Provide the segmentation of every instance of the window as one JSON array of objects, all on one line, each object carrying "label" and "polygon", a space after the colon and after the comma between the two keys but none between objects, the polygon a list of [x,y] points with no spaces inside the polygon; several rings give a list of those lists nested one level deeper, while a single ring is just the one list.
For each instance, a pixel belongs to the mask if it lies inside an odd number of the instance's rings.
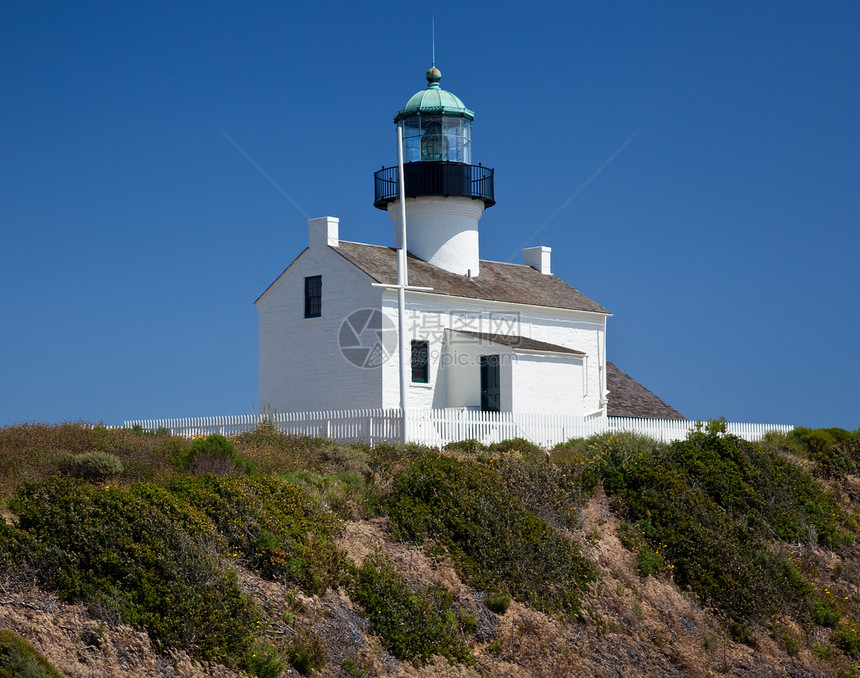
[{"label": "window", "polygon": [[429,379],[428,361],[429,353],[429,345],[427,341],[419,341],[413,340],[411,343],[411,381],[414,383],[428,383]]},{"label": "window", "polygon": [[321,300],[322,284],[321,280],[322,276],[317,276],[305,277],[305,309],[304,316],[308,318],[321,317]]}]

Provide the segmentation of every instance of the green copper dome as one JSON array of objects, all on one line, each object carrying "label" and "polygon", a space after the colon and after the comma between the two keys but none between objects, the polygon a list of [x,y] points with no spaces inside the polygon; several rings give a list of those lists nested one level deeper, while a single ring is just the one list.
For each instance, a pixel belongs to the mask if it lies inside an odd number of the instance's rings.
[{"label": "green copper dome", "polygon": [[428,83],[427,88],[418,92],[412,96],[406,104],[394,117],[394,122],[398,123],[403,119],[422,116],[435,115],[441,115],[465,118],[470,121],[474,119],[474,113],[466,107],[460,99],[452,93],[442,89],[438,84],[442,73],[434,67],[428,70],[426,76]]}]

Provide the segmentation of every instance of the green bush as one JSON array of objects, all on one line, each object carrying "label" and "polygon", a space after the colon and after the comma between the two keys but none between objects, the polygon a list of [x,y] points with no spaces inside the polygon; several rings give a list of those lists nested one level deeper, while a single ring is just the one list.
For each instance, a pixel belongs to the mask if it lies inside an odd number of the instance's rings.
[{"label": "green bush", "polygon": [[852,543],[854,537],[842,524],[845,520],[838,502],[820,486],[810,474],[760,445],[748,442],[733,436],[694,434],[687,440],[672,444],[663,461],[683,475],[687,484],[699,487],[736,520],[755,530],[764,538],[776,537],[784,541],[816,542],[831,548]]},{"label": "green bush", "polygon": [[454,451],[469,455],[475,455],[487,451],[487,447],[476,439],[466,439],[464,440],[451,442],[445,445],[443,449],[447,451]]},{"label": "green bush", "polygon": [[242,433],[235,438],[235,444],[242,454],[253,462],[256,471],[266,474],[288,473],[298,469],[307,468],[307,460],[318,447],[331,444],[330,440],[298,436],[281,432],[274,423],[261,422],[255,430]]},{"label": "green bush", "polygon": [[259,678],[279,678],[286,667],[286,662],[284,658],[275,648],[268,644],[255,639],[253,645],[246,651],[243,666],[246,672]]},{"label": "green bush", "polygon": [[189,448],[179,453],[173,461],[173,465],[176,470],[182,472],[188,472],[194,475],[209,473],[220,476],[237,473],[249,474],[252,470],[252,462],[237,453],[235,446],[223,436],[216,434],[212,434],[205,438],[195,440]]},{"label": "green bush", "polygon": [[[585,460],[591,456],[589,448],[589,440],[582,438],[572,438],[555,446],[551,451],[551,459],[553,463],[563,465],[569,468],[577,467],[582,468],[585,464]],[[592,473],[590,476],[596,479],[596,475]]]},{"label": "green bush", "polygon": [[541,460],[545,460],[545,451],[537,445],[523,438],[513,438],[489,445],[487,449],[490,453],[503,454],[512,454],[535,461]]},{"label": "green bush", "polygon": [[811,591],[798,571],[767,543],[775,536],[786,541],[815,541],[831,547],[851,542],[852,537],[835,499],[822,489],[809,474],[762,446],[714,431],[708,433],[694,432],[686,441],[632,451],[612,438],[595,438],[591,465],[602,476],[607,493],[616,496],[625,518],[636,526],[645,544],[636,542],[637,557],[647,573],[660,565],[657,553],[671,562],[678,585],[691,588],[706,602],[721,610],[733,623],[739,634],[748,621],[780,611],[793,611],[802,617],[809,608]]},{"label": "green bush", "polygon": [[798,427],[787,434],[789,441],[800,445],[806,452],[806,456],[814,461],[816,474],[827,477],[843,477],[847,474],[857,472],[860,467],[860,431],[849,431],[838,428],[809,429],[802,427]]},{"label": "green bush", "polygon": [[470,663],[474,661],[463,636],[462,628],[464,620],[469,625],[469,613],[453,606],[451,594],[443,588],[434,586],[414,593],[384,557],[371,556],[366,558],[351,586],[350,595],[363,608],[384,646],[396,657],[404,661],[416,660],[426,664],[435,653],[452,660]]},{"label": "green bush", "polygon": [[810,617],[814,624],[830,628],[835,628],[841,617],[839,606],[835,598],[830,595],[824,595],[816,598],[811,601],[810,610]]},{"label": "green bush", "polygon": [[28,585],[38,576],[35,571],[38,566],[37,560],[33,557],[37,550],[38,545],[30,535],[15,527],[7,524],[0,518],[0,588],[17,588],[17,584]]},{"label": "green bush", "polygon": [[210,518],[217,530],[226,539],[231,551],[242,556],[251,567],[272,578],[298,584],[307,594],[319,594],[340,581],[344,553],[332,543],[341,528],[341,522],[311,497],[307,491],[283,480],[260,476],[228,476],[222,478],[207,474],[199,477],[177,476],[168,483],[168,490]]},{"label": "green bush", "polygon": [[315,454],[308,460],[310,467],[322,473],[329,474],[348,474],[364,478],[369,477],[371,470],[368,464],[368,456],[365,451],[352,447],[330,443],[321,446],[315,450]]},{"label": "green bush", "polygon": [[488,609],[499,615],[503,615],[509,608],[511,601],[511,596],[503,591],[485,596],[484,601]]},{"label": "green bush", "polygon": [[592,436],[586,440],[587,447],[586,452],[585,469],[601,479],[607,493],[613,494],[624,490],[629,476],[642,464],[656,453],[659,446],[653,439],[635,433],[621,432],[623,433],[604,434]]},{"label": "green bush", "polygon": [[[30,556],[45,582],[68,601],[82,600],[113,620],[144,627],[155,641],[163,646],[184,648],[198,658],[234,663],[240,660],[253,635],[259,611],[239,589],[236,573],[224,566],[218,555],[211,550],[208,539],[194,539],[181,525],[130,490],[87,485],[72,480],[57,478],[22,486],[9,506],[19,517],[18,528],[32,539],[37,551]],[[184,523],[195,523],[191,516]]]},{"label": "green bush", "polygon": [[61,674],[27,641],[9,629],[0,629],[0,678],[64,678]]},{"label": "green bush", "polygon": [[395,535],[420,544],[429,538],[447,550],[461,576],[477,589],[507,589],[513,596],[543,610],[563,610],[576,615],[582,590],[594,577],[593,571],[575,544],[526,507],[490,459],[484,463],[463,462],[435,453],[426,453],[410,465],[406,473],[396,480],[394,491],[389,501],[388,510]]},{"label": "green bush", "polygon": [[347,658],[341,662],[341,668],[352,678],[365,678],[365,673],[357,659]]},{"label": "green bush", "polygon": [[851,619],[845,621],[836,628],[832,638],[833,643],[846,654],[852,656],[860,656],[860,628],[855,620]]},{"label": "green bush", "polygon": [[484,459],[485,463],[497,472],[527,510],[531,511],[554,527],[573,529],[577,524],[579,515],[578,509],[590,495],[594,485],[594,476],[583,476],[581,464],[568,465],[564,464],[546,464],[542,458],[538,463],[509,456],[505,456],[498,460]]},{"label": "green bush", "polygon": [[358,475],[346,472],[332,473],[324,475],[308,470],[300,470],[284,475],[283,479],[306,490],[314,497],[343,519],[352,519],[374,515],[378,504],[378,497],[373,483]]},{"label": "green bush", "polygon": [[312,672],[321,670],[326,664],[328,657],[322,640],[311,629],[301,629],[293,639],[287,650],[287,655],[292,666],[302,675],[306,675]]},{"label": "green bush", "polygon": [[156,429],[144,429],[142,425],[138,423],[139,424],[132,424],[131,431],[137,435],[142,436],[156,436],[167,435],[169,434],[168,429],[164,427],[160,427]]},{"label": "green bush", "polygon": [[660,552],[647,547],[640,549],[637,553],[637,561],[638,569],[641,575],[646,577],[655,575],[662,571],[665,566],[665,558]]},{"label": "green bush", "polygon": [[121,461],[116,455],[105,452],[94,451],[71,455],[61,461],[61,468],[67,475],[91,481],[100,481],[118,476],[123,473],[124,467]]}]

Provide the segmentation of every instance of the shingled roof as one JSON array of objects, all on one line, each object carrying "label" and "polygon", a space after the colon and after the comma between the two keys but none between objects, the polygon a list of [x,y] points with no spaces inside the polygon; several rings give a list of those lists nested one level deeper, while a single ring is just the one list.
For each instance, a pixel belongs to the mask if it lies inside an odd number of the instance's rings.
[{"label": "shingled roof", "polygon": [[686,419],[683,415],[609,361],[607,361],[607,388],[609,392],[607,412],[609,416],[644,418],[679,419]]},{"label": "shingled roof", "polygon": [[[480,260],[480,276],[469,277],[449,272],[409,255],[408,266],[409,284],[417,286],[432,288],[432,293],[466,298],[487,300],[609,314],[607,310],[555,276],[542,274],[529,266]],[[396,250],[386,247],[344,241],[340,241],[339,246],[332,248],[376,281],[385,284],[397,284],[397,259]]]},{"label": "shingled roof", "polygon": [[527,351],[558,353],[567,354],[579,357],[586,356],[584,352],[559,345],[515,335],[505,335],[493,333],[484,333],[461,330],[454,330],[459,334],[471,336],[479,339],[484,342],[489,342]]}]

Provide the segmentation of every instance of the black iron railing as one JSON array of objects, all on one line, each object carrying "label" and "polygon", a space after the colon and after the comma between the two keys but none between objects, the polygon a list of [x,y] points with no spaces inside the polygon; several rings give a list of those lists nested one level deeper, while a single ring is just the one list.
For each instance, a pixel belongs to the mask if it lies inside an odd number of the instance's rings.
[{"label": "black iron railing", "polygon": [[[493,177],[493,170],[485,167],[453,162],[413,162],[404,165],[405,184],[407,197],[430,196],[460,196],[483,200],[486,208],[495,205]],[[382,169],[374,173],[375,183],[375,195],[374,206],[385,211],[388,205],[399,197],[397,175],[399,169],[395,166]]]}]

